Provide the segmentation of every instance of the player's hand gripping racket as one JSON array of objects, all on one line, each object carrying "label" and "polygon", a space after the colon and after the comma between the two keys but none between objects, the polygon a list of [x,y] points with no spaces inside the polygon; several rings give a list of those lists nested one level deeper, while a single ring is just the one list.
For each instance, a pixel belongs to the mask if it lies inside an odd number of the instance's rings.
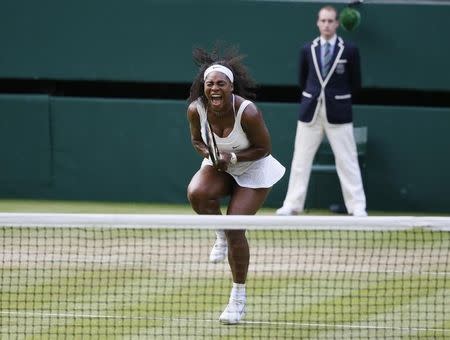
[{"label": "player's hand gripping racket", "polygon": [[205,128],[206,142],[211,160],[214,166],[217,166],[218,164],[219,159],[220,155],[212,129],[208,121],[206,120],[204,124]]}]

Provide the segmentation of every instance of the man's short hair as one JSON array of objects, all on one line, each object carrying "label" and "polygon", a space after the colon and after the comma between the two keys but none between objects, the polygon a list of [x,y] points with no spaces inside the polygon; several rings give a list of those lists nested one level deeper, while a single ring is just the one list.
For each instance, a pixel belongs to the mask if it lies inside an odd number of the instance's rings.
[{"label": "man's short hair", "polygon": [[326,5],[328,6],[325,6],[321,8],[320,9],[317,14],[317,18],[319,19],[319,15],[322,10],[326,10],[335,12],[335,19],[338,20],[339,20],[339,13],[336,8],[330,5]]}]

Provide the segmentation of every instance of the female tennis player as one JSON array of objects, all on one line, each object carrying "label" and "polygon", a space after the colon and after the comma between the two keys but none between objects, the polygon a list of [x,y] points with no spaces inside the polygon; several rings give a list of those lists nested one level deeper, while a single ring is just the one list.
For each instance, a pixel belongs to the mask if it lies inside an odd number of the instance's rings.
[{"label": "female tennis player", "polygon": [[[262,114],[255,104],[246,98],[254,98],[255,84],[242,62],[243,58],[236,49],[229,49],[221,58],[217,48],[210,53],[198,47],[193,53],[194,61],[199,67],[199,72],[191,86],[187,115],[189,123],[192,143],[196,151],[204,158],[199,170],[194,175],[187,189],[188,198],[194,211],[199,214],[221,214],[220,201],[223,197],[230,197],[226,213],[230,215],[253,215],[261,208],[272,186],[283,176],[285,169],[271,154],[271,139]],[[249,247],[244,230],[217,230],[216,239],[210,255],[210,261],[217,262],[224,260],[227,255],[232,274],[233,284],[228,305],[219,318],[220,322],[228,324],[237,324],[245,314],[246,291],[245,286],[249,263]],[[214,143],[214,139],[217,145],[218,155],[211,155],[209,150],[214,150],[214,147],[208,148],[208,143]],[[208,139],[208,127],[212,131]]]}]

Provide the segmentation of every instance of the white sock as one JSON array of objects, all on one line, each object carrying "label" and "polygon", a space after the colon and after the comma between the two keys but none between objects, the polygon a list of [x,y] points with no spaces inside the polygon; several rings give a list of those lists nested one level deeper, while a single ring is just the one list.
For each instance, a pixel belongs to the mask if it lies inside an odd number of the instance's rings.
[{"label": "white sock", "polygon": [[217,239],[221,241],[222,242],[226,243],[227,242],[226,240],[225,231],[223,230],[217,230],[215,231]]},{"label": "white sock", "polygon": [[246,287],[245,283],[243,284],[233,282],[232,290],[231,291],[230,298],[241,301],[244,301],[245,303],[246,297]]}]

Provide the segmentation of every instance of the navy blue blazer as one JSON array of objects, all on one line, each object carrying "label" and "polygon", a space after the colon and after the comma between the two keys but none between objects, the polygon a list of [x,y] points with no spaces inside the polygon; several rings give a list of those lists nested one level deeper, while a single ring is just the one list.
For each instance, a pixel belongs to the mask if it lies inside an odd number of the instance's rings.
[{"label": "navy blue blazer", "polygon": [[331,67],[327,76],[323,79],[321,73],[321,53],[320,38],[317,38],[303,47],[300,54],[299,67],[299,82],[301,93],[301,97],[299,111],[299,120],[306,123],[312,122],[319,100],[325,100],[327,117],[329,123],[336,124],[351,123],[353,119],[352,110],[352,94],[354,94],[360,89],[361,83],[360,58],[358,48],[353,44],[337,37],[336,44],[334,48]]}]

